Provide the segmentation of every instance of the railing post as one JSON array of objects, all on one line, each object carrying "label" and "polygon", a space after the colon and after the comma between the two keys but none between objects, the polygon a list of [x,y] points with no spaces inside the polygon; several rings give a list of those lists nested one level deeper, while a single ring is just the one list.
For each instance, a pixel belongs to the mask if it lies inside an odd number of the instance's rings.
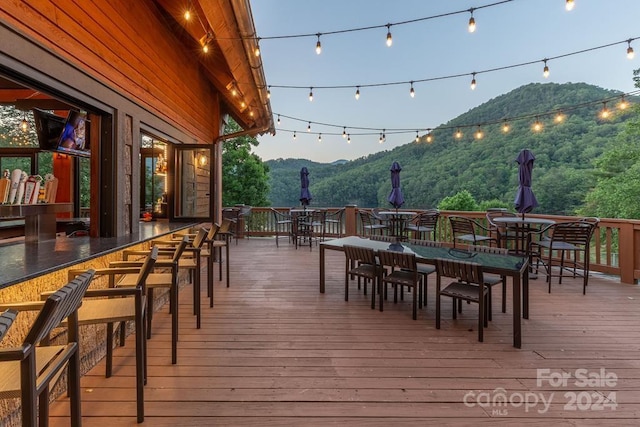
[{"label": "railing post", "polygon": [[634,224],[630,223],[621,223],[620,226],[618,235],[619,243],[619,257],[620,279],[621,283],[635,284],[636,283],[634,275],[636,251],[635,248],[635,239]]},{"label": "railing post", "polygon": [[357,235],[357,205],[345,205],[345,236],[352,236]]}]

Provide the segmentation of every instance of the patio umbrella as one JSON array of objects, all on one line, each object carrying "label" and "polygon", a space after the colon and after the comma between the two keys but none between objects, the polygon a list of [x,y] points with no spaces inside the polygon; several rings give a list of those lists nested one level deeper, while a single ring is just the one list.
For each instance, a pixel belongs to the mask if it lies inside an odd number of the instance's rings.
[{"label": "patio umbrella", "polygon": [[301,186],[300,201],[302,205],[306,208],[309,204],[312,199],[312,196],[309,190],[309,179],[308,177],[309,173],[306,167],[302,167],[300,172]]},{"label": "patio umbrella", "polygon": [[397,161],[394,161],[390,169],[391,175],[392,190],[389,195],[388,200],[397,211],[404,203],[404,199],[400,185],[400,172],[402,169]]},{"label": "patio umbrella", "polygon": [[519,186],[514,203],[516,209],[524,218],[524,214],[529,212],[534,208],[538,206],[538,203],[531,187],[532,173],[533,165],[535,157],[531,151],[523,148],[516,159],[519,164]]}]

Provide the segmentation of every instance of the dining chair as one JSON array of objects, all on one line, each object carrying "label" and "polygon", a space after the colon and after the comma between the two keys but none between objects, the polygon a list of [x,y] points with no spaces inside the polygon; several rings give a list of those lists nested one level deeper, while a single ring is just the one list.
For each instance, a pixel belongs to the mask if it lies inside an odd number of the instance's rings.
[{"label": "dining chair", "polygon": [[324,221],[325,225],[325,233],[333,236],[337,235],[338,238],[342,237],[343,233],[343,219],[345,211],[345,208],[341,208],[336,211],[328,211],[325,213],[325,217]]},{"label": "dining chair", "polygon": [[[487,288],[484,284],[484,280],[482,268],[480,264],[470,262],[437,258],[436,261],[437,281],[436,286],[436,329],[440,329],[441,321],[441,300],[442,296],[452,297],[452,315],[453,319],[457,319],[457,301],[462,300],[478,303],[478,341],[483,342],[483,331],[485,326],[487,326],[487,313],[486,308],[488,292]],[[443,287],[442,280],[445,277],[454,279],[454,281]]]},{"label": "dining chair", "polygon": [[517,241],[518,237],[517,233],[513,230],[511,230],[503,223],[498,223],[494,221],[495,218],[516,217],[518,216],[514,213],[504,210],[488,210],[485,214],[491,235],[494,236],[497,242],[497,246],[504,248],[509,247],[509,242]]},{"label": "dining chair", "polygon": [[[110,267],[95,270],[94,279],[103,276],[108,277],[108,288],[87,290],[82,301],[82,305],[78,311],[78,321],[80,326],[106,324],[106,357],[105,378],[111,378],[113,370],[113,342],[114,324],[118,323],[120,330],[120,346],[124,346],[126,331],[126,322],[130,321],[134,322],[135,338],[136,414],[138,423],[144,422],[144,386],[147,382],[147,350],[146,341],[147,315],[150,303],[147,292],[147,281],[157,262],[159,255],[159,249],[154,246],[150,251],[140,266]],[[83,270],[72,269],[68,271],[69,279],[83,273]],[[127,281],[127,286],[118,287],[119,281]],[[132,287],[128,281],[132,277],[136,280]]]},{"label": "dining chair", "polygon": [[377,260],[375,251],[373,249],[349,245],[344,245],[345,261],[345,301],[349,300],[349,282],[351,277],[356,276],[358,281],[358,289],[360,289],[361,279],[364,279],[364,295],[367,296],[367,285],[370,280],[372,284],[371,289],[371,309],[375,309],[375,299],[380,287],[380,279],[383,273],[383,269]]},{"label": "dining chair", "polygon": [[[571,268],[573,278],[583,276],[583,294],[586,294],[590,265],[590,242],[594,232],[597,228],[600,219],[594,218],[590,219],[555,223],[534,234],[547,234],[548,238],[541,238],[531,242],[531,254],[536,257],[536,273],[538,272],[539,264],[542,263],[547,275],[548,290],[550,294],[552,277],[558,277],[561,285],[565,270]],[[555,275],[553,271],[554,266],[560,267]],[[554,252],[559,253],[559,259],[554,257]],[[572,257],[564,257],[568,251]],[[582,269],[582,273],[577,272]]]},{"label": "dining chair", "polygon": [[240,221],[241,209],[236,207],[231,208],[226,208],[222,209],[222,219],[228,219],[231,223],[230,231],[232,236],[235,238],[236,244],[238,244],[239,229]]},{"label": "dining chair", "polygon": [[[226,288],[230,287],[230,250],[229,245],[232,234],[230,231],[232,224],[228,219],[223,219],[223,220],[214,238],[210,243],[210,250],[212,250],[214,255],[214,261],[218,261],[219,271],[219,281],[222,281],[223,262],[225,263],[226,271],[225,269],[226,277]],[[222,257],[222,249],[225,248],[225,258]],[[212,292],[210,296],[212,298],[213,294]],[[211,290],[213,293],[213,288]],[[212,304],[211,299],[210,304]]]},{"label": "dining chair", "polygon": [[[21,398],[21,422],[23,426],[48,425],[50,391],[61,376],[65,368],[67,372],[67,392],[69,397],[71,426],[78,427],[82,424],[81,407],[80,368],[78,320],[78,308],[95,272],[90,270],[68,282],[65,286],[50,294],[45,301],[8,304],[12,307],[11,311],[3,313],[3,324],[7,325],[15,316],[16,311],[33,311],[39,308],[39,312],[20,347],[0,348],[0,399]],[[67,318],[67,342],[63,345],[48,345],[48,339],[52,330],[60,325]]]},{"label": "dining chair", "polygon": [[[461,241],[470,244],[477,245],[480,243],[487,243],[490,245],[492,242],[497,244],[497,240],[490,235],[491,230],[470,218],[458,216],[450,216],[449,219],[452,231],[453,247],[456,248],[456,241]],[[485,234],[479,234],[482,230]]]},{"label": "dining chair", "polygon": [[0,314],[0,342],[7,333],[11,327],[17,316],[18,312],[13,309],[7,309]]},{"label": "dining chair", "polygon": [[430,209],[420,213],[413,217],[405,227],[405,231],[411,232],[414,239],[423,240],[436,240],[437,232],[437,225],[440,213],[438,209]]},{"label": "dining chair", "polygon": [[414,253],[407,253],[395,251],[383,250],[379,250],[378,253],[379,262],[383,269],[390,269],[389,273],[382,276],[382,289],[380,289],[380,311],[383,311],[383,301],[386,294],[386,285],[389,284],[393,286],[394,290],[394,303],[397,303],[398,298],[398,287],[404,288],[405,287],[412,291],[413,298],[412,303],[413,311],[412,316],[415,321],[417,317],[417,306],[422,307],[421,286],[421,276],[418,271],[416,257]]},{"label": "dining chair", "polygon": [[292,232],[292,219],[290,214],[279,211],[272,207],[270,209],[272,213],[274,222],[276,246],[279,247],[279,239],[281,235],[286,236],[290,243]]},{"label": "dining chair", "polygon": [[361,229],[361,235],[365,236],[369,236],[379,234],[383,234],[383,230],[388,230],[388,226],[380,222],[374,217],[372,213],[364,210],[359,210],[358,215],[360,219]]},{"label": "dining chair", "polygon": [[[492,320],[492,288],[501,283],[502,291],[502,313],[506,313],[506,276],[502,276],[488,273],[483,273],[484,283],[488,290],[488,299],[487,306],[488,320]],[[503,248],[493,247],[478,245],[472,245],[467,248],[470,252],[488,253],[506,255],[509,253],[509,249],[505,247]]]},{"label": "dining chair", "polygon": [[[426,308],[428,297],[427,299],[428,291],[428,276],[436,271],[436,269],[434,265],[418,263],[417,266],[419,274],[421,274],[422,278],[422,286],[423,304]],[[406,242],[411,245],[421,246],[428,247],[443,247],[443,243],[437,241],[417,239],[410,239]]]}]

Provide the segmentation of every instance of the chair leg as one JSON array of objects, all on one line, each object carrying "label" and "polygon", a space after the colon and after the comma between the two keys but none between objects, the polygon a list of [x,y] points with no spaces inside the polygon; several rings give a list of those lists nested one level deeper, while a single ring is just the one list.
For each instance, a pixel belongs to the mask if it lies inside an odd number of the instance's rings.
[{"label": "chair leg", "polygon": [[144,420],[144,386],[146,382],[145,372],[146,368],[146,355],[144,350],[146,338],[145,337],[145,320],[144,313],[145,309],[142,303],[136,306],[135,320],[136,350],[136,389],[137,411],[137,422],[141,424]]},{"label": "chair leg", "polygon": [[68,394],[70,402],[70,418],[72,427],[81,427],[81,407],[80,394],[81,390],[80,385],[80,359],[79,348],[77,348],[74,354],[69,361],[68,370]]},{"label": "chair leg", "polygon": [[[151,339],[151,326],[153,314],[153,304],[154,300],[153,293],[153,288],[147,288],[147,298],[148,296],[147,305],[147,311],[146,318],[147,324],[146,331],[147,339]],[[171,306],[170,309],[171,311]]]},{"label": "chair leg", "polygon": [[412,299],[413,303],[412,304],[413,308],[413,312],[412,316],[413,320],[416,320],[417,318],[417,305],[418,295],[417,289],[414,289],[413,293],[413,297]]},{"label": "chair leg", "polygon": [[178,299],[177,280],[175,272],[173,275],[173,281],[172,285],[170,289],[170,294],[171,304],[173,305],[172,318],[172,364],[177,364],[177,352],[178,330]]},{"label": "chair leg", "polygon": [[108,323],[106,329],[106,358],[105,367],[106,365],[105,373],[105,377],[107,378],[111,377],[112,373],[113,348],[113,323]]},{"label": "chair leg", "polygon": [[502,312],[505,313],[506,313],[506,278],[504,275],[502,278]]}]

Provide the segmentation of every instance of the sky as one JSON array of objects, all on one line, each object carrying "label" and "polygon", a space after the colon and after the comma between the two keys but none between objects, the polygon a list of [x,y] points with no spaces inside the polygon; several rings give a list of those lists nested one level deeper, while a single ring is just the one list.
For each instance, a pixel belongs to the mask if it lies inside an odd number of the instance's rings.
[{"label": "sky", "polygon": [[[342,159],[351,160],[413,142],[417,129],[420,135],[498,96],[530,83],[587,83],[624,92],[634,91],[633,70],[640,68],[640,0],[575,0],[572,12],[565,9],[565,0],[516,0],[486,7],[501,0],[252,0],[251,5],[267,84],[270,88],[276,135],[262,135],[254,152],[264,160],[283,158],[302,158],[324,163]],[[448,16],[389,26],[393,41],[391,48],[386,45],[387,27],[332,35],[328,32],[397,23],[441,14]],[[387,129],[416,129],[399,135],[387,130],[385,141],[380,143],[380,132]],[[508,67],[503,70],[476,74],[476,89],[470,90],[472,72]],[[475,33],[467,31],[471,7],[476,24]],[[630,43],[636,54],[634,59],[627,59],[627,40],[636,38]],[[547,61],[550,76],[543,78],[544,58],[563,57]],[[317,33],[321,33],[322,53],[316,54]],[[410,96],[410,81],[431,80],[414,83],[415,98]],[[376,84],[372,87],[361,87],[359,100],[355,99],[355,87]],[[350,86],[344,89],[323,89],[319,86]],[[600,49],[589,49],[622,41],[626,42]],[[351,135],[351,143],[341,136],[344,130]],[[309,37],[269,37],[313,34]],[[301,86],[300,90],[276,86]],[[309,91],[313,87],[313,101],[309,102]],[[535,61],[534,65],[510,66]],[[357,127],[373,129],[368,131],[352,129]],[[565,56],[583,50],[588,52]]]}]

